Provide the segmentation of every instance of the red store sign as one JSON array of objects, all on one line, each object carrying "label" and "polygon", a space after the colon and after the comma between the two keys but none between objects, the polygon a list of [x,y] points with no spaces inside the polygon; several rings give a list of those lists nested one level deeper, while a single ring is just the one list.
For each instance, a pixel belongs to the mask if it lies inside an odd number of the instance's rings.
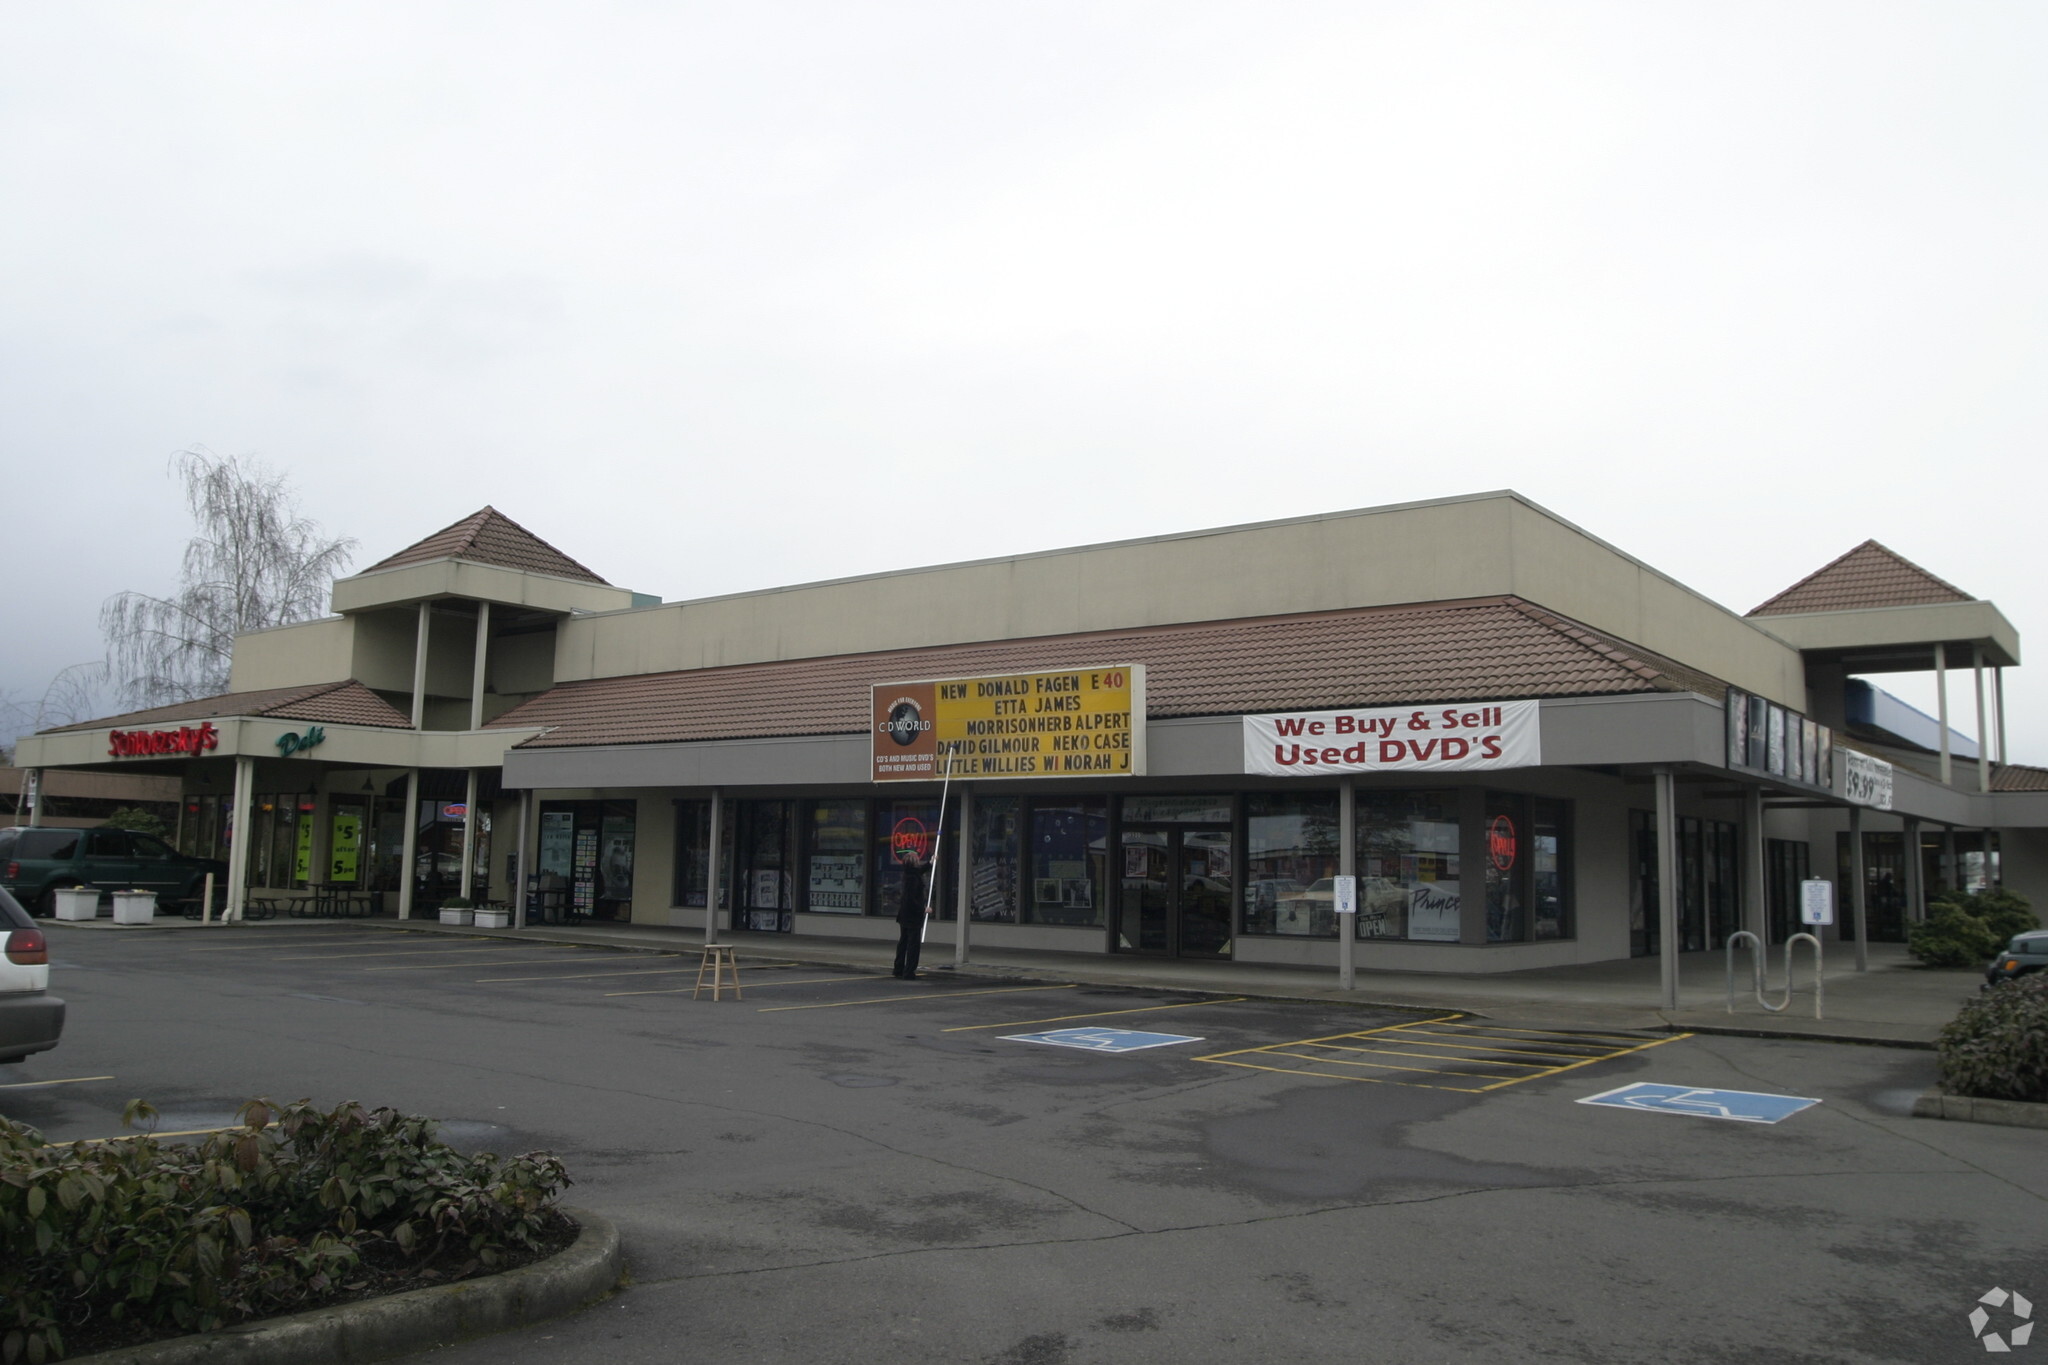
[{"label": "red store sign", "polygon": [[185,754],[197,755],[218,748],[219,731],[209,722],[196,727],[183,727],[173,730],[128,731],[114,730],[109,733],[109,754],[114,757],[128,757]]}]

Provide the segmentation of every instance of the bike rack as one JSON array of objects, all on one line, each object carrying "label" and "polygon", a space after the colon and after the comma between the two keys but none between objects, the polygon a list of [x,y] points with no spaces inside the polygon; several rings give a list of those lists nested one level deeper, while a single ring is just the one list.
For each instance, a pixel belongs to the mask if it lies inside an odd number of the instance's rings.
[{"label": "bike rack", "polygon": [[1725,947],[1727,1012],[1735,1013],[1735,950],[1740,940],[1747,940],[1752,952],[1753,988],[1758,1005],[1768,1012],[1779,1013],[1789,1008],[1794,991],[1794,968],[1795,946],[1802,941],[1812,946],[1815,999],[1815,1020],[1823,1017],[1824,986],[1821,943],[1814,935],[1803,933],[1793,935],[1785,943],[1785,984],[1783,1001],[1773,1005],[1766,997],[1768,951],[1756,934],[1749,931],[1738,931],[1728,937]]}]

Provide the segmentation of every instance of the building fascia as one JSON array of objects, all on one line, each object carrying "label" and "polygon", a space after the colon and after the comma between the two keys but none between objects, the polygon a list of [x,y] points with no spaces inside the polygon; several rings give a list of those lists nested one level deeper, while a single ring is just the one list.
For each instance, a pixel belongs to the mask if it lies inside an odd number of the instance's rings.
[{"label": "building fascia", "polygon": [[[249,757],[274,760],[280,757],[279,739],[288,734],[301,735],[317,727],[323,734],[318,746],[290,756],[288,761],[362,767],[492,768],[502,763],[507,747],[538,735],[539,729],[495,729],[471,731],[417,731],[278,718],[228,717],[205,721],[216,731],[216,746],[201,753],[116,758],[110,752],[111,727],[23,737],[17,746],[16,767],[91,769],[107,772],[161,773],[166,767],[212,758]],[[167,723],[134,729],[171,731],[198,726]]]},{"label": "building fascia", "polygon": [[634,595],[630,590],[590,581],[490,565],[452,557],[367,572],[333,583],[332,610],[343,615],[443,598],[461,598],[560,614],[610,612],[632,607]]},{"label": "building fascia", "polygon": [[[1932,669],[1931,650],[1938,644],[1982,646],[1985,664],[2007,667],[2020,663],[2020,643],[2017,629],[1990,601],[1976,600],[1809,613],[1777,614],[1748,618],[1752,624],[1804,653],[1854,655],[1860,652],[1891,653],[1920,649],[1929,651],[1929,661],[1911,664],[1912,671]],[[1866,668],[1859,671],[1899,671],[1903,670]]]}]

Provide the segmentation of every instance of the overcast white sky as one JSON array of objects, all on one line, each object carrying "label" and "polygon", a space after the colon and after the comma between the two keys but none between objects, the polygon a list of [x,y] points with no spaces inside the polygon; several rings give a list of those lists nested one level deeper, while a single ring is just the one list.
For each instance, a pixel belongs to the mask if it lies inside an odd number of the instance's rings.
[{"label": "overcast white sky", "polygon": [[[2001,607],[2038,649],[2048,645],[2038,582],[2048,316],[2048,5],[2029,3],[1482,3],[939,2],[143,4],[12,2],[0,55],[0,428],[15,586],[0,609],[0,691],[34,696],[60,666],[99,655],[98,605],[120,589],[169,590],[189,527],[165,461],[189,444],[269,460],[327,529],[362,541],[358,568],[490,502],[619,584],[670,598],[1510,486],[1740,612],[1869,536]],[[2008,673],[2013,757],[2048,764],[2048,682]]]}]

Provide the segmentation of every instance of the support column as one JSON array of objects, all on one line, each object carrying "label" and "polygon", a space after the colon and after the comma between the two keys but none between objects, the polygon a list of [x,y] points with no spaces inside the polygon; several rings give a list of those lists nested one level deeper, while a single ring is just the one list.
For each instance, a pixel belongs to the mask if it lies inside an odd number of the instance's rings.
[{"label": "support column", "polygon": [[[1339,793],[1339,875],[1356,878],[1355,779],[1347,775],[1341,780]],[[1333,915],[1338,936],[1339,988],[1348,991],[1355,988],[1355,948],[1357,915]]]},{"label": "support column", "polygon": [[[418,606],[415,659],[413,673],[411,720],[413,730],[424,729],[425,692],[428,652],[430,637],[430,603],[423,601]],[[408,867],[407,878],[412,875]]]},{"label": "support column", "polygon": [[480,602],[474,649],[469,729],[475,730],[483,727],[483,702],[486,680],[487,650],[492,606],[486,601]]},{"label": "support column", "polygon": [[711,806],[708,833],[706,903],[704,942],[707,946],[717,941],[718,894],[721,865],[721,850],[723,831],[723,810],[720,790],[713,788],[710,795]]},{"label": "support column", "polygon": [[1982,650],[1981,646],[1973,646],[1973,667],[1977,725],[1978,761],[1978,790],[1987,794],[1990,790],[1989,734]]},{"label": "support column", "polygon": [[969,959],[972,889],[972,866],[974,851],[973,828],[973,799],[970,785],[963,783],[957,817],[956,938],[954,960],[956,967],[965,967]]},{"label": "support column", "polygon": [[1765,881],[1767,866],[1764,820],[1763,792],[1761,786],[1751,786],[1744,793],[1742,884],[1742,913],[1743,927],[1757,936],[1759,944],[1767,943],[1768,920]]},{"label": "support column", "polygon": [[1926,919],[1926,905],[1923,863],[1920,842],[1920,820],[1916,817],[1905,817],[1903,837],[1906,855],[1905,875],[1906,911],[1909,922],[1920,922]]},{"label": "support column", "polygon": [[527,927],[528,895],[526,888],[530,869],[530,847],[532,811],[532,789],[522,789],[520,794],[519,825],[517,840],[517,860],[513,879],[514,913],[513,922],[516,928],[523,930]]},{"label": "support column", "polygon": [[1868,935],[1866,882],[1862,806],[1850,806],[1849,811],[1849,836],[1850,852],[1847,895],[1849,913],[1855,932],[1855,971],[1864,972],[1868,970]]},{"label": "support column", "polygon": [[[22,798],[27,807],[29,827],[37,827],[41,824],[43,770],[39,768],[25,770]],[[18,803],[17,824],[20,824],[20,809]]]},{"label": "support column", "polygon": [[254,759],[248,756],[236,756],[232,796],[227,897],[222,917],[223,922],[243,919],[248,887],[249,860],[255,841],[252,835],[251,810],[254,780]]},{"label": "support column", "polygon": [[2009,764],[2009,752],[2006,746],[2006,726],[2005,699],[2003,689],[2002,666],[1996,666],[1993,671],[1993,691],[1995,698],[1996,737],[1998,761],[2002,764]]},{"label": "support column", "polygon": [[1937,686],[1939,737],[1939,779],[1945,785],[1951,784],[1953,777],[1950,732],[1945,645],[1937,645],[1935,651]]},{"label": "support column", "polygon": [[1670,769],[1659,767],[1654,773],[1657,860],[1658,910],[1660,931],[1661,1003],[1664,1009],[1675,1010],[1679,1003],[1679,942],[1675,796],[1675,778]]},{"label": "support column", "polygon": [[420,771],[417,767],[407,769],[406,794],[405,798],[398,913],[398,919],[405,920],[412,917],[418,838],[418,818]]},{"label": "support column", "polygon": [[479,781],[477,768],[469,768],[466,775],[463,849],[459,893],[465,899],[472,899],[477,806]]}]

